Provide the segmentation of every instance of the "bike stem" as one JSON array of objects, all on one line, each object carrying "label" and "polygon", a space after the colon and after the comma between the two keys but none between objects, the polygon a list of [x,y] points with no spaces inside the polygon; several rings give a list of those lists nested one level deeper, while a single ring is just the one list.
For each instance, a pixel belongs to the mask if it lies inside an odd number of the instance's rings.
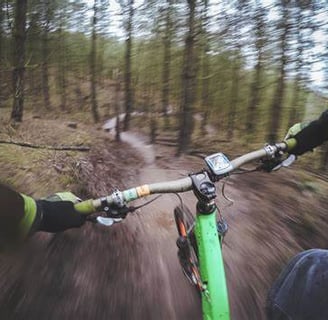
[{"label": "bike stem", "polygon": [[216,186],[211,180],[206,170],[200,172],[195,174],[191,174],[190,177],[192,180],[193,186],[193,190],[195,195],[198,200],[197,207],[197,213],[206,215],[211,214],[215,211],[216,207],[214,200],[216,197]]}]

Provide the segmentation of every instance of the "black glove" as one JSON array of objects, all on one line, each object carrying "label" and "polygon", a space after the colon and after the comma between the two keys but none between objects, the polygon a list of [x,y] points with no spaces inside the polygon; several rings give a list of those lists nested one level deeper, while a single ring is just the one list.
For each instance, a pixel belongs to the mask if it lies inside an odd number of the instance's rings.
[{"label": "black glove", "polygon": [[325,141],[328,140],[328,110],[324,111],[319,119],[311,122],[310,124],[294,136],[297,141],[297,146],[290,152],[297,155],[301,155],[306,152],[311,150],[320,145]]},{"label": "black glove", "polygon": [[74,207],[74,203],[70,201],[57,201],[37,200],[37,220],[35,225],[36,231],[44,231],[54,233],[64,231],[70,228],[77,228],[82,226],[85,221],[85,217],[76,211]]}]

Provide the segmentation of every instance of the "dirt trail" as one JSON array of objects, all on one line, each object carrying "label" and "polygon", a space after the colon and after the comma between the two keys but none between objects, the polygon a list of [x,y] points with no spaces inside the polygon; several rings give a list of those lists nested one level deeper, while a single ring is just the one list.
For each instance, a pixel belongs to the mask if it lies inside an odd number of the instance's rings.
[{"label": "dirt trail", "polygon": [[[146,266],[145,275],[151,284],[156,284],[156,279],[160,279],[161,286],[153,286],[151,291],[145,294],[154,296],[156,300],[156,306],[154,309],[153,319],[201,319],[200,306],[200,302],[196,292],[184,276],[177,258],[177,248],[175,243],[177,236],[174,222],[173,213],[174,208],[179,202],[178,198],[174,195],[164,195],[153,203],[144,208],[140,214],[144,228],[144,233],[140,235],[140,241],[148,245],[144,247],[143,258],[147,261],[151,261],[150,265]],[[177,170],[162,169],[156,162],[155,149],[153,145],[147,144],[144,138],[133,133],[125,132],[121,137],[123,141],[130,144],[143,158],[145,163],[144,167],[140,170],[139,179],[141,184],[159,181],[163,181],[176,178]],[[136,319],[132,314],[130,319]]]},{"label": "dirt trail", "polygon": [[[274,280],[288,260],[296,253],[305,248],[319,247],[325,245],[325,238],[315,237],[315,227],[310,228],[310,235],[307,230],[307,221],[298,221],[298,215],[310,208],[320,217],[326,211],[324,205],[309,193],[303,193],[298,187],[297,173],[285,169],[279,172],[270,174],[257,172],[252,174],[232,177],[227,183],[226,194],[234,200],[232,207],[220,194],[223,185],[218,185],[218,204],[223,211],[229,225],[229,232],[225,239],[223,250],[230,300],[232,320],[260,320],[265,319],[265,304],[267,293]],[[175,244],[176,232],[172,215],[173,207],[177,202],[174,196],[166,196],[143,210],[143,222],[147,227],[147,232],[142,235],[144,241],[151,240],[153,244],[159,248],[160,256],[153,256],[153,266],[148,270],[151,278],[157,271],[164,282],[162,294],[155,290],[153,292],[160,308],[166,309],[168,319],[201,319],[199,300],[194,291],[181,274],[177,261]],[[150,146],[145,146],[141,140],[137,144],[134,136],[127,136],[125,141],[130,142],[139,149],[145,158],[146,164],[140,173],[140,182],[144,183],[177,178],[181,175],[202,168],[203,164],[202,160],[191,157],[174,158],[172,149],[161,146],[156,146],[154,151]],[[189,193],[183,196],[186,203],[192,210],[195,203],[193,195]],[[300,212],[295,211],[295,201],[299,203]],[[148,161],[154,157],[156,153],[155,162]],[[156,315],[154,319],[162,319],[160,315]],[[295,228],[303,230],[295,233]],[[289,221],[296,221],[295,225]]]},{"label": "dirt trail", "polygon": [[[194,289],[183,276],[176,255],[176,233],[173,215],[173,207],[180,202],[175,195],[166,195],[136,213],[130,215],[121,223],[108,228],[87,223],[81,228],[54,235],[38,233],[32,237],[22,252],[8,256],[0,255],[0,319],[9,320],[73,320],[77,319],[90,320],[186,320],[201,319],[200,301]],[[264,309],[265,297],[270,286],[288,259],[303,248],[326,247],[328,242],[327,197],[314,192],[315,185],[310,185],[312,189],[304,189],[293,169],[271,174],[257,173],[232,177],[227,184],[226,194],[235,200],[234,206],[225,208],[228,202],[218,195],[218,202],[229,224],[229,231],[223,247],[233,320],[265,320]],[[170,179],[176,179],[203,166],[202,160],[188,156],[175,158],[173,148],[148,145],[141,136],[126,132],[121,138],[134,146],[135,152],[143,156],[145,164],[142,169],[131,169],[136,160],[126,154],[133,155],[127,147],[110,142],[109,147],[104,147],[107,140],[101,140],[89,157],[82,162],[86,175],[85,187],[91,192],[100,196],[106,194],[114,186],[126,187]],[[183,196],[187,205],[192,209],[196,200],[190,192]],[[319,190],[328,190],[327,183],[322,183]],[[50,178],[49,187],[53,188],[53,182]],[[116,148],[115,156],[110,148]]]}]

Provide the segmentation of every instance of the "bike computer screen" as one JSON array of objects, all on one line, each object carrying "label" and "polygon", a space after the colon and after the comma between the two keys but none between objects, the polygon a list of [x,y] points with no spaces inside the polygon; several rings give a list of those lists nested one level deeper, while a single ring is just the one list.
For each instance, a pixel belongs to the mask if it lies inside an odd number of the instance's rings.
[{"label": "bike computer screen", "polygon": [[206,163],[212,172],[216,175],[220,175],[224,174],[228,172],[233,168],[231,163],[227,157],[222,153],[217,153],[206,157],[205,160]]}]

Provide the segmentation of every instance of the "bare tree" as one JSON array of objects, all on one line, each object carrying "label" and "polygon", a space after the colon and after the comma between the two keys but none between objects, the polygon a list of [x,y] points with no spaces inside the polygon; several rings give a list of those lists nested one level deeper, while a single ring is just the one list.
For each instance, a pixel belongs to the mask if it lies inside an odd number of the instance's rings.
[{"label": "bare tree", "polygon": [[94,0],[93,9],[92,30],[91,46],[90,57],[90,64],[91,82],[90,81],[91,88],[91,109],[94,122],[98,123],[99,119],[98,108],[97,104],[96,89],[96,76],[97,78],[96,71],[97,73],[96,66],[96,58],[97,50],[96,46],[97,40],[97,29],[96,31],[97,23],[97,17],[98,5],[97,0]]},{"label": "bare tree", "polygon": [[124,28],[126,33],[125,50],[125,66],[124,73],[125,95],[125,108],[124,131],[128,130],[130,126],[130,122],[131,114],[133,107],[133,97],[131,83],[132,85],[131,72],[132,39],[133,27],[133,19],[135,10],[134,7],[134,0],[127,0],[127,2],[121,0],[120,3],[123,12],[124,18]]},{"label": "bare tree", "polygon": [[278,67],[278,75],[277,84],[274,93],[273,99],[271,104],[270,117],[269,132],[268,137],[268,141],[272,142],[276,141],[281,118],[282,106],[283,101],[285,93],[286,85],[285,83],[286,79],[286,67],[288,63],[288,56],[287,52],[288,46],[288,38],[290,31],[290,19],[289,0],[279,0],[279,4],[282,12],[281,20],[279,21],[277,30],[279,35],[279,50],[280,48]]},{"label": "bare tree", "polygon": [[264,63],[264,49],[267,41],[266,34],[266,27],[265,23],[266,19],[266,11],[261,4],[257,2],[254,14],[254,22],[255,20],[254,29],[255,38],[256,58],[256,63],[252,81],[250,87],[250,95],[249,102],[247,110],[246,123],[246,130],[249,137],[254,136],[254,130],[256,129],[257,117],[256,117],[260,103],[260,98],[261,80],[263,75]]},{"label": "bare tree", "polygon": [[167,0],[165,9],[166,13],[165,22],[165,28],[163,40],[164,51],[163,60],[162,83],[162,111],[164,115],[165,119],[165,126],[168,127],[169,123],[168,111],[169,103],[170,81],[171,56],[171,49],[173,32],[172,13],[172,8],[173,0]]},{"label": "bare tree", "polygon": [[14,33],[13,64],[14,65],[13,72],[13,91],[14,95],[12,111],[11,115],[11,119],[18,122],[21,122],[23,117],[24,101],[24,84],[25,62],[25,52],[26,30],[26,20],[27,4],[27,0],[16,0],[15,13],[14,29]]},{"label": "bare tree", "polygon": [[50,23],[51,23],[53,6],[53,1],[46,0],[41,3],[42,7],[42,36],[41,34],[42,40],[42,63],[41,67],[42,73],[42,88],[44,103],[45,108],[51,108],[49,89],[49,45]]},{"label": "bare tree", "polygon": [[205,135],[210,109],[209,97],[210,93],[210,60],[208,50],[209,52],[209,37],[207,27],[208,29],[209,19],[208,13],[209,9],[209,0],[204,0],[203,3],[202,26],[202,58],[201,56],[202,62],[202,68],[201,97],[201,102],[203,110],[202,131]]},{"label": "bare tree", "polygon": [[185,40],[182,75],[182,93],[181,102],[180,119],[179,124],[180,126],[177,155],[187,151],[189,149],[191,141],[191,137],[193,130],[193,110],[195,98],[196,78],[196,70],[197,66],[195,53],[196,33],[196,0],[187,0],[188,8],[188,32]]}]

